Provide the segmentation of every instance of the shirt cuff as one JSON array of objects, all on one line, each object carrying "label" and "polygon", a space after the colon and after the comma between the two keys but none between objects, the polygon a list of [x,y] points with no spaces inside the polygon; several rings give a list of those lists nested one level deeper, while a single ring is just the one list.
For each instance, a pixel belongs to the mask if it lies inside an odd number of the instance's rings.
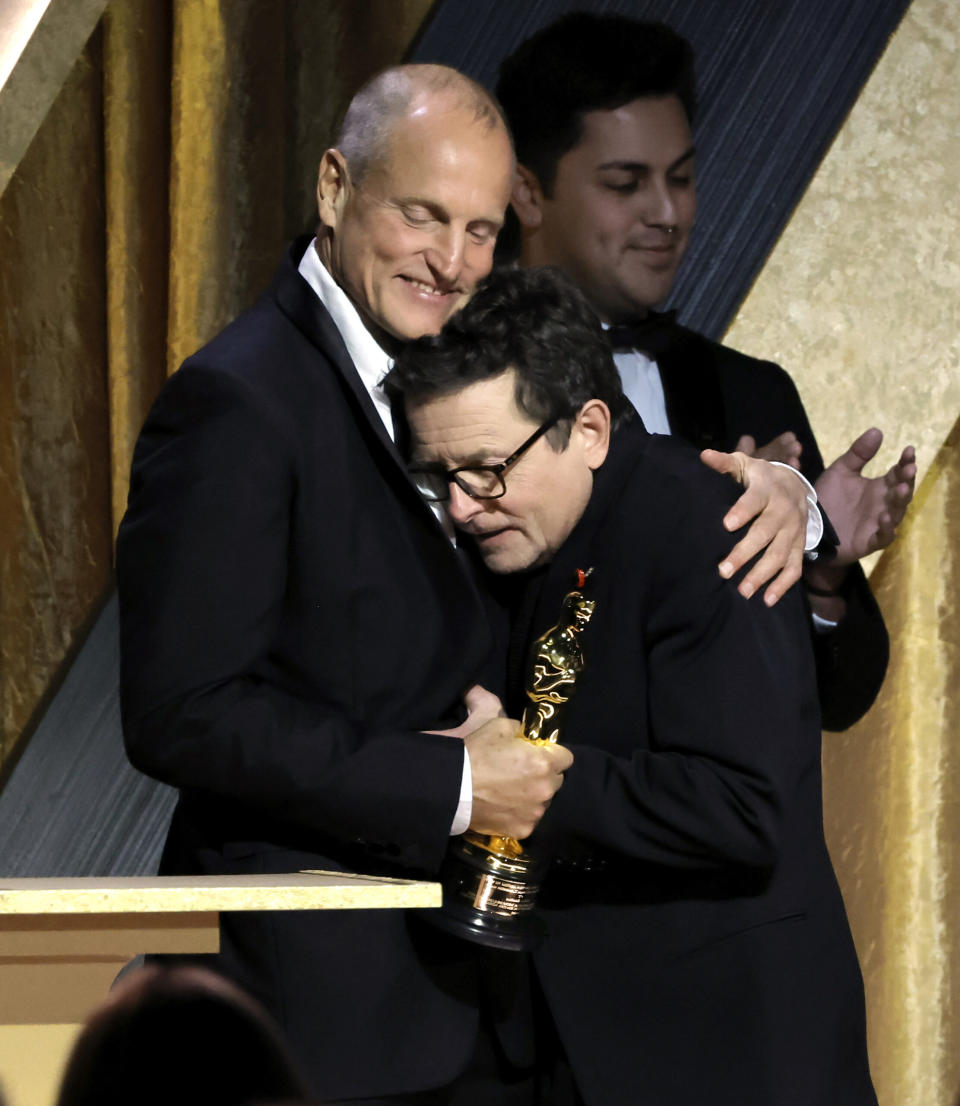
[{"label": "shirt cuff", "polygon": [[818,504],[817,495],[813,485],[796,469],[792,466],[782,462],[771,461],[771,464],[789,471],[802,481],[806,488],[806,497],[808,509],[807,514],[805,543],[804,550],[806,554],[814,554],[810,559],[816,559],[815,552],[823,537],[824,527]]},{"label": "shirt cuff", "polygon": [[454,836],[464,833],[469,827],[472,811],[472,771],[468,751],[464,745],[464,757],[459,800],[449,835]]}]

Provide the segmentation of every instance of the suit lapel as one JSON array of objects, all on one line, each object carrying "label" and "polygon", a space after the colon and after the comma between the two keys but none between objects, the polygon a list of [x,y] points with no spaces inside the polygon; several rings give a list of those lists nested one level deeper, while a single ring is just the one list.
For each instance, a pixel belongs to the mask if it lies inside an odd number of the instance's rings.
[{"label": "suit lapel", "polygon": [[[359,417],[361,424],[383,452],[386,465],[399,476],[416,503],[415,509],[442,535],[445,542],[449,541],[434,513],[424,500],[408,472],[406,462],[397,445],[391,437],[352,361],[338,329],[318,296],[298,272],[299,262],[311,239],[304,237],[294,242],[287,254],[276,277],[272,293],[279,308],[306,336],[336,373]],[[403,428],[398,427],[398,441],[402,441]]]},{"label": "suit lapel", "polygon": [[273,293],[278,306],[320,351],[338,374],[354,402],[362,412],[365,422],[399,465],[403,468],[403,461],[383,423],[351,359],[341,336],[329,314],[317,295],[299,273],[297,267],[303,254],[306,240],[302,239],[293,244],[284,261],[275,281]]}]

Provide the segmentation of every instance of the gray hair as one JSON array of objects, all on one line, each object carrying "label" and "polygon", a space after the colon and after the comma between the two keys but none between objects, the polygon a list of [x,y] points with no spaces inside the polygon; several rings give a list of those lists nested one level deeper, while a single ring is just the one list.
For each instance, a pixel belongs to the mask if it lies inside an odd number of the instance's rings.
[{"label": "gray hair", "polygon": [[490,130],[501,126],[509,136],[509,128],[498,102],[483,86],[453,68],[432,64],[410,64],[386,69],[368,81],[352,99],[342,123],[336,146],[347,161],[354,184],[359,183],[372,165],[384,155],[395,124],[408,114],[417,98],[434,95],[447,96],[452,107],[474,113],[474,120]]}]

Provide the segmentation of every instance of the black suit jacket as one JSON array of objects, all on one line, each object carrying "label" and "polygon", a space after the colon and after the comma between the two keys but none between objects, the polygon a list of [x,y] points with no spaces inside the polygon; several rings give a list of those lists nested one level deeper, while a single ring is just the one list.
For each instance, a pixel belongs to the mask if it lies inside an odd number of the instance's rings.
[{"label": "black suit jacket", "polygon": [[[471,574],[410,481],[324,307],[296,270],[304,242],[289,254],[270,292],[177,371],[156,402],[136,446],[128,510],[118,538],[124,730],[133,764],[182,790],[162,865],[166,873],[260,873],[322,868],[414,877],[437,872],[460,792],[462,743],[420,731],[458,722],[464,690],[477,679],[493,686],[491,636]],[[470,949],[429,933],[401,911],[235,914],[224,919],[220,966],[258,996],[279,1019],[319,1096],[335,1098],[414,1090],[447,1082],[467,1063],[476,1032],[476,966]]]},{"label": "black suit jacket", "polygon": [[[740,437],[750,433],[761,446],[785,431],[794,431],[802,445],[801,471],[813,483],[825,466],[797,390],[788,374],[776,364],[751,358],[660,317],[653,338],[672,432],[699,448],[732,450]],[[814,637],[824,729],[846,730],[870,708],[883,682],[889,655],[888,638],[883,620],[861,567],[852,566],[844,590],[848,613],[834,631]]]},{"label": "black suit jacket", "polygon": [[616,433],[585,514],[547,572],[536,604],[531,638],[553,625],[576,568],[594,567],[586,589],[597,605],[583,636],[586,667],[564,723],[562,739],[576,758],[532,841],[562,858],[543,890],[550,935],[534,957],[540,979],[587,1106],[629,1101],[667,1106],[874,1106],[866,1059],[863,987],[844,911],[823,838],[820,793],[820,718],[804,595],[795,588],[772,610],[743,598],[715,570],[729,539],[719,521],[736,493],[680,441],[647,434],[635,419]]}]

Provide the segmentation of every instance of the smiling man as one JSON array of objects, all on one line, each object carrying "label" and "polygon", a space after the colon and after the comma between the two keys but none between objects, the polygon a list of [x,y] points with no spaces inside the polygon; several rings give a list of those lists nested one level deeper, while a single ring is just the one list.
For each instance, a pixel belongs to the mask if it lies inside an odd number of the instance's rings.
[{"label": "smiling man", "polygon": [[[325,269],[357,308],[368,331],[389,349],[399,340],[437,332],[490,269],[492,251],[504,218],[505,168],[512,162],[511,143],[493,104],[483,99],[481,90],[471,89],[472,102],[464,95],[460,104],[451,99],[443,111],[428,97],[413,105],[400,122],[373,116],[374,106],[358,105],[337,148],[326,151],[320,165],[317,195],[322,229],[315,248]],[[382,131],[378,146],[369,149],[371,127]],[[465,88],[470,88],[465,78],[458,78]]]},{"label": "smiling man", "polygon": [[[714,569],[726,539],[718,520],[732,490],[727,482],[702,467],[695,452],[670,437],[648,435],[623,395],[605,336],[586,302],[561,274],[545,269],[504,271],[491,279],[437,337],[420,339],[402,350],[390,380],[404,396],[413,438],[413,467],[448,503],[450,514],[495,574],[522,574],[520,609],[531,613],[513,631],[530,644],[551,625],[579,569],[592,569],[585,592],[596,604],[582,637],[585,665],[561,735],[574,753],[573,765],[531,840],[532,849],[557,860],[541,894],[549,935],[532,956],[543,997],[538,1030],[543,1101],[560,1106],[648,1103],[658,1106],[876,1106],[867,1063],[863,982],[823,837],[820,786],[820,717],[804,595],[794,588],[773,610],[743,598]],[[517,713],[525,698],[519,683],[508,691],[507,707]]]},{"label": "smiling man", "polygon": [[[561,782],[570,753],[523,746],[495,697],[471,685],[499,680],[499,656],[472,573],[405,472],[389,403],[380,386],[392,351],[402,340],[439,330],[489,270],[512,179],[513,151],[502,118],[485,90],[448,68],[419,66],[388,70],[360,92],[350,106],[337,147],[324,153],[318,179],[319,234],[293,246],[272,287],[259,302],[183,365],[160,394],[136,446],[128,510],[118,538],[124,732],[133,764],[181,790],[161,867],[168,874],[248,874],[334,868],[404,878],[436,873],[452,834],[468,828],[527,836]],[[353,1100],[415,1094],[476,1078],[494,1051],[477,1027],[486,1016],[474,951],[427,932],[401,910],[329,911],[224,915],[218,968],[252,991],[279,1020],[318,1098]]]},{"label": "smiling man", "polygon": [[[527,166],[521,166],[517,205],[539,233],[526,235],[525,265],[554,264],[564,268],[582,287],[591,288],[591,297],[609,323],[635,320],[639,304],[658,305],[667,298],[688,245],[697,209],[694,183],[695,151],[690,125],[690,101],[679,94],[640,96],[609,110],[589,112],[580,141],[557,161],[549,193],[542,191],[537,178]],[[642,220],[635,216],[639,195],[648,193]]]}]

